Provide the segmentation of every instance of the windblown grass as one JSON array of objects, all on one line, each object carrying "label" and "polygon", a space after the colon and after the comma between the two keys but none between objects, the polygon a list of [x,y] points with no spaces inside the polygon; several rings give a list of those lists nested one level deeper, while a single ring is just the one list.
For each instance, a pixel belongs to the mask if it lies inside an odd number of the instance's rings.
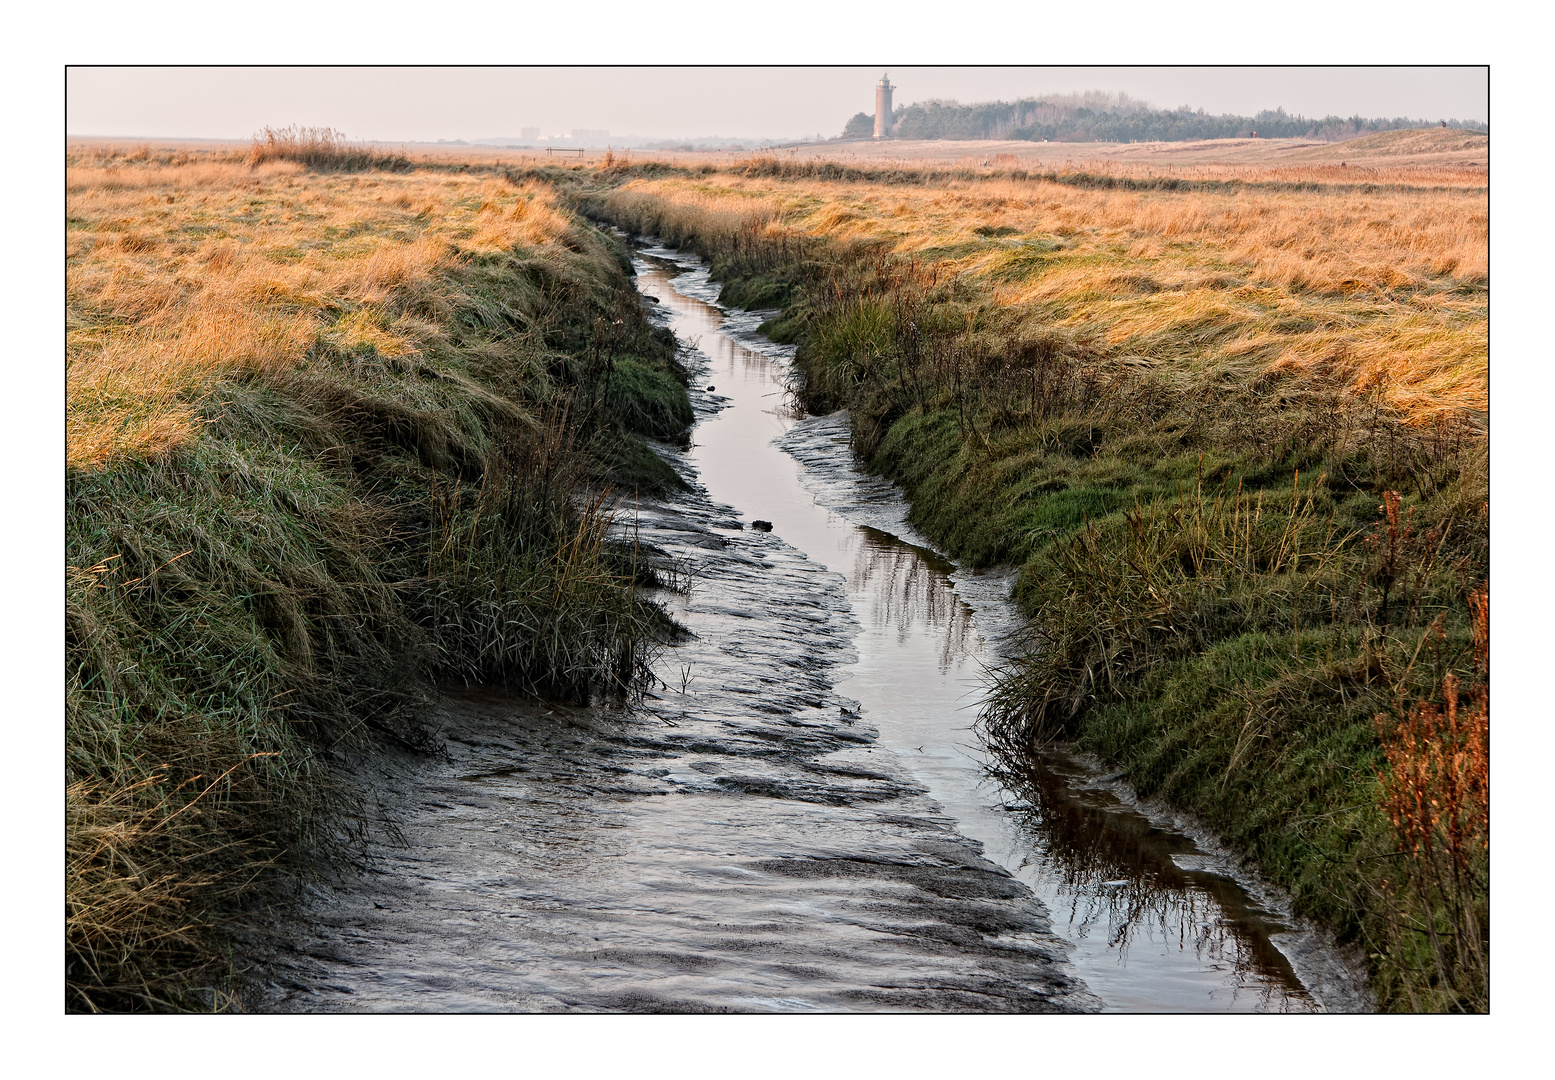
[{"label": "windblown grass", "polygon": [[[534,256],[572,242],[569,219],[542,185],[517,187],[496,177],[433,173],[320,176],[286,159],[268,159],[255,166],[220,159],[176,165],[106,155],[72,161],[67,169],[67,462],[70,467],[100,465],[124,455],[151,455],[183,444],[195,433],[194,406],[215,376],[278,373],[294,369],[311,349],[357,350],[388,358],[416,356],[427,344],[430,322],[415,311],[439,304],[440,273],[461,259],[506,253]],[[540,298],[533,285],[513,302],[531,314]],[[393,294],[400,300],[392,317],[383,306]]]},{"label": "windblown grass", "polygon": [[232,1006],[234,968],[222,952],[229,922],[337,850],[362,827],[347,777],[333,765],[384,742],[428,746],[415,714],[438,679],[497,681],[556,696],[630,692],[669,624],[640,588],[649,581],[613,537],[609,485],[663,487],[676,477],[637,437],[674,435],[689,409],[669,339],[649,326],[624,274],[625,252],[558,206],[549,188],[448,169],[407,173],[312,171],[291,163],[143,157],[73,160],[68,175],[66,543],[67,1006],[84,1010]]},{"label": "windblown grass", "polygon": [[[700,238],[734,264],[744,248],[780,249],[818,242],[890,256],[892,276],[977,296],[967,314],[1046,329],[1075,327],[1115,356],[1237,368],[1250,378],[1272,370],[1318,368],[1356,394],[1381,385],[1388,400],[1418,419],[1486,408],[1488,209],[1486,190],[1477,186],[1310,184],[1260,186],[1255,181],[1212,190],[1119,190],[1077,183],[1074,175],[926,179],[911,185],[874,180],[786,179],[781,168],[759,161],[702,176],[629,179],[589,205],[608,217],[669,238]],[[1219,340],[1209,344],[1193,336],[1193,327],[1214,327]]]}]

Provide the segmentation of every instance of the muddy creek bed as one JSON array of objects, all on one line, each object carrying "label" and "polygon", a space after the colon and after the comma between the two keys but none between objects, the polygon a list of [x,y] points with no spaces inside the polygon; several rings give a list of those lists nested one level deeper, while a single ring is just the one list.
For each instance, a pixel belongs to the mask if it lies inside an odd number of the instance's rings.
[{"label": "muddy creek bed", "polygon": [[656,686],[634,707],[547,705],[493,690],[450,691],[433,716],[445,753],[388,755],[364,778],[400,835],[375,844],[360,873],[315,892],[258,934],[255,1007],[283,1011],[836,1011],[1352,1010],[1367,1004],[1355,972],[1225,856],[1085,764],[1056,754],[1012,790],[989,779],[974,725],[983,669],[1014,624],[1003,577],[963,574],[912,535],[895,492],[851,469],[845,417],[797,418],[784,391],[787,351],[755,335],[758,316],[720,309],[704,267],[679,253],[646,246],[636,261],[640,288],[688,348],[698,420],[690,450],[670,456],[694,490],[670,502],[625,506],[620,520],[655,557],[690,573],[691,590],[662,599],[693,637],[660,656]]}]

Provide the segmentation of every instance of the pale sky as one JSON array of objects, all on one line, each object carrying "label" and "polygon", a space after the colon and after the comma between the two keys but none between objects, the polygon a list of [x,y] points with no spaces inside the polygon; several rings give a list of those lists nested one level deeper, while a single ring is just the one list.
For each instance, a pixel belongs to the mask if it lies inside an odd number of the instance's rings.
[{"label": "pale sky", "polygon": [[1187,104],[1210,112],[1247,115],[1277,107],[1314,118],[1331,114],[1439,119],[1488,120],[1488,74],[1484,67],[880,67],[751,67],[745,68],[537,67],[229,67],[225,68],[71,67],[66,79],[66,132],[77,135],[244,139],[263,126],[329,126],[358,139],[382,141],[517,137],[522,127],[537,126],[547,135],[585,128],[656,138],[712,136],[783,139],[837,134],[852,113],[874,111],[873,86],[884,70],[897,86],[896,104],[946,97],[966,103],[1091,90],[1123,91],[1163,109]]}]

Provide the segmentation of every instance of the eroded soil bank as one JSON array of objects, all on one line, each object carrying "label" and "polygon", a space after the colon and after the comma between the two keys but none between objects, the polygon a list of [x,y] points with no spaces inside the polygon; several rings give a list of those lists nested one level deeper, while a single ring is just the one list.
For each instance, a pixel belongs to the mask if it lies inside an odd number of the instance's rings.
[{"label": "eroded soil bank", "polygon": [[705,269],[674,252],[647,248],[637,262],[641,289],[685,343],[697,379],[695,445],[671,458],[695,489],[670,503],[627,508],[644,556],[690,581],[689,592],[662,597],[693,636],[659,658],[657,686],[632,708],[543,705],[488,690],[448,693],[435,718],[445,751],[366,763],[381,812],[402,834],[373,845],[361,874],[320,891],[265,934],[256,1006],[276,1010],[958,1010],[987,1011],[1349,1009],[1366,1006],[1353,974],[1318,938],[1285,918],[1279,901],[1157,808],[1139,805],[1119,783],[1059,754],[1000,785],[972,730],[983,669],[1012,625],[1004,578],[961,573],[905,528],[898,494],[851,469],[845,418],[797,418],[784,391],[787,353],[754,334],[757,317],[717,309]]}]

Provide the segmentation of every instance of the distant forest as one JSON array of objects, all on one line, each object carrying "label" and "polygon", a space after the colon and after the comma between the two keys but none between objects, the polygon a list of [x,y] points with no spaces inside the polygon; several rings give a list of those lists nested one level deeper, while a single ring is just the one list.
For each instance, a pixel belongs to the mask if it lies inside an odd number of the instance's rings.
[{"label": "distant forest", "polygon": [[[1336,141],[1379,131],[1437,126],[1442,120],[1327,116],[1319,120],[1286,113],[1283,108],[1261,111],[1255,116],[1213,115],[1184,106],[1174,110],[1156,109],[1125,94],[1091,93],[965,105],[956,102],[935,100],[898,107],[892,113],[891,137],[900,139],[1007,140],[1078,142],[1179,141],[1241,137],[1300,138]],[[871,138],[874,124],[872,115],[860,112],[846,123],[841,138]],[[1448,118],[1448,128],[1487,132],[1487,123]]]}]

